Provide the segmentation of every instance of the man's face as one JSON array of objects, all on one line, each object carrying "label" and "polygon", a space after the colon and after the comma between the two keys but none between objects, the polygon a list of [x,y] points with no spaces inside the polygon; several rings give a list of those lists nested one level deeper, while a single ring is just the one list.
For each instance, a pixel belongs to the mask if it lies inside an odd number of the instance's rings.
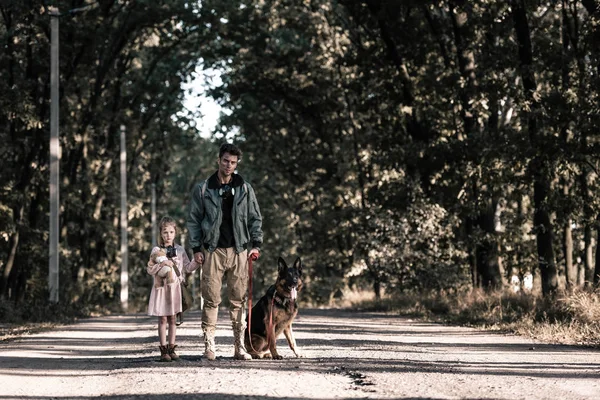
[{"label": "man's face", "polygon": [[219,168],[219,172],[222,177],[227,177],[231,176],[237,167],[238,161],[238,156],[232,155],[228,153],[224,153],[222,157],[218,159]]}]

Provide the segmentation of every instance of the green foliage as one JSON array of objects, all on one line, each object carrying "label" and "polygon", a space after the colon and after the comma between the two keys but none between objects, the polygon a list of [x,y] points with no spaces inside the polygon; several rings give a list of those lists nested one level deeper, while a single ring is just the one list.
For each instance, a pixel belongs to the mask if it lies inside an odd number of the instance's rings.
[{"label": "green foliage", "polygon": [[90,316],[91,309],[88,305],[80,303],[66,304],[51,304],[46,301],[48,294],[46,291],[45,297],[41,297],[16,304],[15,302],[4,300],[0,300],[0,318],[5,324],[14,325],[21,325],[27,323],[34,323],[51,322],[60,323],[71,322],[76,319]]},{"label": "green foliage", "polygon": [[[183,163],[193,174],[205,161],[190,162],[194,155],[200,156],[205,145],[190,121],[193,116],[182,113],[182,83],[198,64],[198,55],[189,50],[198,39],[195,31],[196,7],[185,1],[167,0],[158,2],[103,3],[84,12],[68,14],[73,2],[53,2],[63,14],[60,18],[60,128],[61,152],[60,305],[93,305],[118,308],[121,257],[119,215],[120,206],[119,139],[121,125],[126,130],[130,284],[134,303],[144,303],[151,283],[145,271],[151,240],[150,212],[151,186],[155,183],[159,197],[157,208],[159,214],[167,214],[172,209],[179,209],[189,190],[189,183],[173,179],[174,163]],[[3,3],[0,33],[7,50],[0,58],[4,107],[0,116],[1,140],[10,145],[2,148],[3,157],[12,161],[1,171],[3,183],[0,218],[7,220],[0,241],[0,270],[4,276],[0,289],[0,296],[26,304],[47,299],[48,226],[49,48],[48,26],[51,18],[44,7],[33,8],[15,1]],[[171,196],[163,195],[170,190],[181,191]],[[9,256],[14,249],[15,259]]]},{"label": "green foliage", "polygon": [[[539,267],[535,233],[550,227],[532,226],[533,214],[543,212],[556,217],[554,231],[558,233],[568,217],[588,224],[600,211],[588,185],[582,196],[580,175],[597,176],[598,158],[592,155],[596,145],[588,124],[598,116],[587,99],[597,97],[598,74],[576,42],[589,39],[594,29],[590,16],[576,4],[564,14],[560,3],[526,3],[527,32],[534,48],[532,66],[519,67],[528,61],[516,34],[526,28],[515,7],[499,1],[455,2],[338,2],[242,1],[231,7],[219,0],[205,3],[201,15],[213,38],[204,63],[223,72],[223,85],[211,92],[231,112],[222,118],[221,136],[233,133],[248,152],[257,154],[252,167],[266,176],[264,185],[258,185],[259,198],[275,197],[280,221],[291,221],[289,226],[268,226],[266,237],[280,237],[282,230],[295,233],[285,245],[276,247],[301,254],[311,267],[309,297],[325,302],[347,285],[404,291],[427,289],[459,289],[469,285],[469,272],[475,286],[500,287],[511,274],[521,275]],[[537,86],[532,94],[522,83],[528,73],[533,68]],[[534,204],[534,188],[549,182],[552,189]],[[550,244],[558,255],[563,240],[557,233]],[[575,231],[572,238],[581,242],[581,232]],[[582,30],[567,31],[575,24]]]},{"label": "green foliage", "polygon": [[599,347],[600,324],[597,317],[600,310],[600,296],[598,291],[576,291],[572,293],[564,293],[553,299],[534,293],[516,293],[508,291],[496,291],[469,290],[453,292],[439,291],[413,293],[406,293],[390,296],[378,301],[369,300],[355,302],[351,307],[380,311],[395,312],[400,314],[425,318],[432,320],[517,333],[549,342]]},{"label": "green foliage", "polygon": [[[600,205],[598,193],[599,59],[597,1],[509,3],[495,0],[464,2],[367,1],[209,0],[196,3],[179,0],[129,2],[103,2],[86,12],[61,16],[61,302],[116,307],[119,288],[120,249],[119,136],[121,125],[126,128],[131,304],[142,310],[150,283],[144,268],[151,242],[150,203],[152,184],[156,185],[158,217],[170,213],[184,229],[190,189],[214,171],[217,145],[224,140],[236,141],[245,153],[239,172],[255,186],[264,216],[265,243],[255,276],[257,292],[274,280],[277,257],[303,257],[307,275],[304,299],[326,304],[349,288],[371,288],[376,294],[427,291],[460,291],[469,286],[500,289],[509,277],[542,268],[544,280],[562,282],[569,251],[581,271],[592,246],[589,232],[596,232]],[[2,3],[0,73],[0,154],[6,162],[0,174],[0,296],[22,302],[43,298],[47,277],[48,210],[49,18],[47,10],[11,1]],[[182,84],[199,67],[219,71],[223,84],[211,87],[210,95],[226,109],[211,141],[199,139],[194,120],[198,112],[184,112]],[[53,2],[62,12],[82,2]],[[565,235],[570,224],[575,247],[569,250]],[[545,265],[557,263],[557,272],[547,273]],[[588,262],[587,280],[594,278]]]}]

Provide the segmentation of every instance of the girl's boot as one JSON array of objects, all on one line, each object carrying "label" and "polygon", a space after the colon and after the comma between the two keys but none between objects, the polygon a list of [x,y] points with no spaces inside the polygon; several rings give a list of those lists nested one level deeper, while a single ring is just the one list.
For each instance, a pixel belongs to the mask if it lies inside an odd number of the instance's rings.
[{"label": "girl's boot", "polygon": [[172,359],[169,353],[169,348],[166,346],[160,345],[159,348],[161,352],[161,356],[160,361],[163,362],[168,362],[172,361]]},{"label": "girl's boot", "polygon": [[168,347],[168,354],[171,360],[176,361],[177,361],[180,359],[179,355],[176,354],[175,349],[178,346],[174,344],[169,344]]}]

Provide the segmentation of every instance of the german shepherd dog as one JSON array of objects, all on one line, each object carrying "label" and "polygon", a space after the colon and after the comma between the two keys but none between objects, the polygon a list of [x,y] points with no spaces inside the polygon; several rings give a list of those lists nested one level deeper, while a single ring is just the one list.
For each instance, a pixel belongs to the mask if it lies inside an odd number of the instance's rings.
[{"label": "german shepherd dog", "polygon": [[296,258],[293,267],[289,268],[283,258],[279,257],[278,262],[278,277],[275,284],[269,287],[265,295],[252,307],[250,324],[247,315],[246,322],[248,327],[245,331],[245,343],[246,351],[254,358],[267,358],[280,359],[284,358],[277,352],[276,340],[283,332],[291,349],[297,357],[302,357],[297,347],[292,328],[292,324],[298,312],[297,295],[302,288],[302,263],[300,257]]}]

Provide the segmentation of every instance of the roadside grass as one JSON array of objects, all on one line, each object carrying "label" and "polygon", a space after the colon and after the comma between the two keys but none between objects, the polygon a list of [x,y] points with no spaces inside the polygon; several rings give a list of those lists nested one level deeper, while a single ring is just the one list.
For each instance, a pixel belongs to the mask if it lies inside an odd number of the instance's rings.
[{"label": "roadside grass", "polygon": [[[545,298],[535,293],[514,293],[508,290],[491,292],[479,290],[451,293],[409,293],[385,296],[377,301],[372,292],[346,292],[330,304],[331,306],[363,310],[385,311],[427,320],[518,334],[548,343],[579,345],[589,347],[600,348],[600,289],[594,290],[577,290],[570,293],[562,293],[551,298]],[[10,340],[18,336],[42,331],[86,317],[108,314],[111,310],[81,308],[74,304],[70,305],[26,304],[17,307],[12,301],[0,300],[0,341]]]},{"label": "roadside grass", "polygon": [[8,341],[22,335],[31,334],[46,331],[60,325],[66,324],[80,318],[84,318],[90,315],[89,310],[80,307],[76,304],[67,305],[61,304],[52,304],[37,302],[29,302],[17,305],[12,301],[4,300],[0,300],[0,341]]},{"label": "roadside grass", "polygon": [[[52,329],[58,326],[66,325],[78,320],[87,318],[113,314],[122,312],[119,304],[112,304],[107,306],[95,305],[91,306],[79,301],[52,304],[46,301],[34,300],[18,303],[4,299],[0,299],[0,342],[12,340],[20,336],[42,332]],[[140,300],[135,298],[129,302],[128,312],[134,313],[147,312],[147,299]],[[197,309],[199,305],[195,304],[191,309]]]},{"label": "roadside grass", "polygon": [[568,293],[562,293],[551,298],[545,298],[533,293],[515,293],[508,291],[487,292],[482,290],[471,290],[464,293],[438,293],[390,295],[376,301],[372,295],[361,295],[356,293],[345,298],[344,304],[338,304],[356,309],[394,312],[402,315],[420,318],[432,321],[469,326],[490,330],[514,333],[548,343],[578,345],[589,347],[600,348],[600,290],[579,290]]}]

